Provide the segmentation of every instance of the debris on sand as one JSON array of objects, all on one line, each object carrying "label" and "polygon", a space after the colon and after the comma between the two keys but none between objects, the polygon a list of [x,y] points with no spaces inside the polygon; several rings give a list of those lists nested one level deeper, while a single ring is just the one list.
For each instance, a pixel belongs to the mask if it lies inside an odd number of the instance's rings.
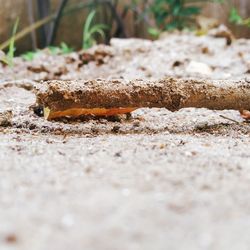
[{"label": "debris on sand", "polygon": [[[154,80],[166,77],[182,77],[203,78],[204,74],[208,79],[241,79],[250,75],[249,70],[250,40],[244,39],[235,40],[228,46],[227,46],[233,39],[223,27],[219,27],[205,36],[198,36],[193,33],[170,33],[166,34],[159,40],[153,41],[142,39],[111,39],[110,46],[104,45],[98,45],[84,51],[75,52],[65,55],[51,55],[45,50],[40,52],[33,61],[25,61],[21,58],[15,58],[13,69],[0,64],[0,79],[4,79],[7,75],[9,80],[15,80],[27,78],[35,81],[56,79],[61,80],[91,79],[102,78],[121,78],[131,80],[137,78]],[[185,71],[191,62],[198,62],[207,65],[205,70]]]},{"label": "debris on sand", "polygon": [[[84,50],[79,53],[79,57],[81,62],[82,62],[82,65],[87,64],[90,62],[96,62],[97,65],[100,65],[105,63],[112,57],[113,57],[115,52],[113,48],[109,46],[104,45],[101,45],[93,47],[86,51]],[[81,66],[80,64],[79,66]]]},{"label": "debris on sand", "polygon": [[212,74],[212,70],[207,64],[199,62],[193,61],[191,61],[188,65],[186,69],[186,70],[188,73],[192,73],[196,74],[194,73],[201,75],[208,76]]},{"label": "debris on sand", "polygon": [[12,119],[13,115],[11,110],[10,112],[9,110],[7,111],[0,111],[0,127],[7,127],[12,125]]},{"label": "debris on sand", "polygon": [[243,118],[247,120],[250,120],[250,111],[248,110],[242,110],[240,111],[242,118]]},{"label": "debris on sand", "polygon": [[235,39],[235,38],[230,29],[228,29],[225,25],[221,25],[217,28],[213,29],[208,32],[208,34],[216,38],[225,38],[227,43],[227,45],[231,45],[232,43]]}]

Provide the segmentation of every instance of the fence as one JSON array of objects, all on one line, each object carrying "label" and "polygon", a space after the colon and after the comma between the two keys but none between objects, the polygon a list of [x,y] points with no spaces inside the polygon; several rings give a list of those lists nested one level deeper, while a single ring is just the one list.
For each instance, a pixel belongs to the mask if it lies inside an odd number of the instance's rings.
[{"label": "fence", "polygon": [[[17,17],[20,17],[20,24],[19,29],[29,26],[28,16],[27,9],[27,0],[0,0],[0,43],[8,39],[10,35],[12,26],[15,21]],[[75,47],[79,47],[81,42],[81,32],[84,21],[86,16],[86,12],[80,11],[73,15],[64,17],[60,26],[58,34],[57,42],[64,41]],[[208,4],[208,6],[204,9],[203,14],[209,17],[213,17],[217,19],[221,22],[227,24],[233,30],[234,34],[238,37],[250,37],[250,29],[237,26],[238,27],[228,24],[228,18],[229,8],[226,6],[221,6],[217,4]],[[127,35],[132,36],[147,37],[147,30],[143,24],[135,24],[134,17],[131,13],[124,21]],[[250,0],[231,0],[234,5],[238,8],[240,12],[243,17],[250,17]],[[23,51],[31,49],[31,36],[28,36],[17,43],[19,50]],[[53,0],[52,3],[54,7],[61,1],[59,0]],[[79,2],[79,0],[70,0],[69,3],[74,3]],[[120,4],[125,4],[123,3],[130,0],[120,0]]]},{"label": "fence", "polygon": [[[237,26],[233,25],[228,22],[228,15],[230,11],[229,7],[228,5],[208,4],[207,8],[204,11],[204,15],[218,19],[220,22],[224,23],[231,28],[231,29],[236,36],[237,37],[245,37],[250,38],[250,28]],[[240,14],[244,17],[250,17],[250,1],[248,0],[231,0],[232,4],[238,9]]]}]

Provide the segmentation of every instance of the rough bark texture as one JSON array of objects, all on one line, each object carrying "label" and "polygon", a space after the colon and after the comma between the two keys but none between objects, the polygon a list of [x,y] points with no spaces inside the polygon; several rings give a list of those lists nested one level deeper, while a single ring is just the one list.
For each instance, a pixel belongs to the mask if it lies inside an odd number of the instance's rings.
[{"label": "rough bark texture", "polygon": [[88,81],[51,81],[43,82],[37,92],[37,100],[38,104],[48,108],[52,111],[61,111],[69,109],[86,108],[117,108],[134,107],[139,108],[146,107],[153,108],[151,107],[166,108],[173,111],[188,107],[206,108],[219,110],[228,109],[233,109],[237,110],[246,109],[250,109],[250,81],[246,80],[244,81],[204,80],[182,79],[167,78],[158,81],[132,80],[134,81],[118,80],[104,80],[100,79]]}]

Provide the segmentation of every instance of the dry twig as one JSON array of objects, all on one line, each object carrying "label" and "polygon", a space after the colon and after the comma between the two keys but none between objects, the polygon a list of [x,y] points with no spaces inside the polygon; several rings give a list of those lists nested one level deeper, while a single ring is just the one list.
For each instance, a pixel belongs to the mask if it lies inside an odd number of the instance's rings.
[{"label": "dry twig", "polygon": [[158,81],[134,80],[130,81],[122,80],[104,80],[100,79],[88,81],[53,81],[43,82],[40,88],[37,92],[37,103],[48,109],[50,113],[63,111],[67,110],[103,108],[107,109],[118,108],[128,108],[133,109],[145,107],[153,108],[151,107],[166,108],[173,111],[188,107],[205,108],[217,110],[232,109],[237,110],[250,109],[250,83],[246,81],[218,80],[203,80],[181,79],[168,78]]}]

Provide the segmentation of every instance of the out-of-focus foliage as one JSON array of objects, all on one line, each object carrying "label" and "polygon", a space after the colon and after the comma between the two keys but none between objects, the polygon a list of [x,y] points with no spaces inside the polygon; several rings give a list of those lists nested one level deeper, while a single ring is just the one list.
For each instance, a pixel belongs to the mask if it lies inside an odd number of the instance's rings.
[{"label": "out-of-focus foliage", "polygon": [[83,42],[82,47],[83,49],[87,49],[93,46],[96,42],[95,35],[99,34],[104,40],[105,36],[104,30],[109,28],[108,27],[108,26],[104,24],[94,24],[93,26],[93,21],[96,14],[96,11],[94,10],[92,11],[91,11],[86,20],[84,25],[83,34]]},{"label": "out-of-focus foliage", "polygon": [[26,61],[31,61],[35,58],[38,53],[39,55],[39,51],[29,51],[25,53],[20,56]]},{"label": "out-of-focus foliage", "polygon": [[[123,38],[127,37],[127,33],[131,34],[131,30],[126,26],[128,18],[133,19],[133,37],[139,34],[143,37],[143,32],[148,31],[151,36],[156,38],[164,31],[178,30],[189,29],[187,30],[200,29],[198,31],[203,34],[205,32],[201,28],[198,21],[203,9],[208,2],[214,2],[225,5],[227,10],[231,9],[229,17],[229,21],[234,24],[250,27],[250,18],[243,18],[233,4],[232,0],[129,0],[125,2],[121,0],[80,0],[73,3],[70,1],[62,0],[54,12],[48,10],[43,19],[35,20],[31,25],[16,33],[17,26],[13,28],[12,37],[0,45],[0,50],[7,49],[5,56],[1,56],[0,60],[8,65],[12,65],[15,48],[15,42],[38,29],[50,23],[53,28],[48,34],[45,40],[51,42],[46,45],[51,54],[66,54],[72,52],[72,48],[65,43],[61,43],[59,46],[52,43],[55,39],[60,41],[60,38],[56,37],[58,28],[60,25],[60,21],[64,16],[83,11],[84,23],[82,39],[82,48],[86,49],[91,47],[95,44],[100,41],[108,43],[112,37],[118,37]],[[34,50],[21,55],[26,60],[32,60],[39,52],[39,48],[44,48],[41,42],[41,45],[37,39],[34,44],[38,44],[38,47],[33,48]],[[42,1],[38,0],[40,4],[39,6],[48,5],[51,0]]]},{"label": "out-of-focus foliage", "polygon": [[49,46],[48,48],[51,53],[52,54],[56,55],[61,54],[67,54],[73,52],[73,48],[72,48],[65,43],[66,42],[61,42],[60,46],[59,47],[55,46]]},{"label": "out-of-focus foliage", "polygon": [[195,20],[194,17],[199,14],[201,13],[201,7],[197,5],[197,3],[201,2],[205,2],[203,1],[195,1],[195,5],[193,0],[154,0],[152,5],[150,6],[150,10],[152,13],[156,22],[157,27],[158,27],[162,30],[170,30],[177,29],[181,30],[185,28],[194,28],[195,24]]},{"label": "out-of-focus foliage", "polygon": [[[49,53],[53,55],[57,55],[68,54],[74,51],[74,49],[69,46],[64,42],[61,42],[60,46],[48,46],[47,49]],[[26,61],[31,61],[37,57],[41,52],[43,50],[36,50],[34,51],[29,51],[21,55],[22,58]]]},{"label": "out-of-focus foliage", "polygon": [[250,28],[250,18],[248,18],[244,19],[239,13],[237,9],[234,7],[232,7],[230,12],[229,21],[234,24],[239,25],[241,25],[246,26]]},{"label": "out-of-focus foliage", "polygon": [[149,27],[148,32],[154,37],[158,37],[162,31],[179,30],[187,29],[192,30],[197,28],[196,17],[201,14],[202,10],[206,3],[211,2],[219,3],[223,3],[224,0],[153,0],[149,8],[148,13],[152,14],[155,21],[155,27]]},{"label": "out-of-focus foliage", "polygon": [[15,45],[15,37],[18,27],[19,22],[19,18],[17,18],[15,23],[13,27],[12,34],[12,36],[10,40],[9,45],[8,51],[6,55],[0,59],[1,61],[11,67],[15,66],[14,65],[13,58],[14,58],[15,48],[16,50]]},{"label": "out-of-focus foliage", "polygon": [[228,17],[230,23],[237,25],[245,26],[250,27],[250,17],[246,18],[243,18],[240,14],[236,7],[234,5],[232,1],[233,0],[215,0],[218,2],[229,6],[230,9],[229,18]]}]

